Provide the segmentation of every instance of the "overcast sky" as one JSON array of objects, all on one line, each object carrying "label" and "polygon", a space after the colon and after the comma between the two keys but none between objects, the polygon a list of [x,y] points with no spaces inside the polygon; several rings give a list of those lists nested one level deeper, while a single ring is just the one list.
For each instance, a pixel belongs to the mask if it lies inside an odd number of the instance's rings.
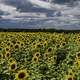
[{"label": "overcast sky", "polygon": [[60,1],[63,2],[64,1],[65,4],[67,1],[68,1],[69,4],[70,2],[69,1],[71,0],[57,0],[53,0],[57,2],[55,5],[55,3],[51,4],[47,2],[45,3],[46,2],[42,2],[39,0],[0,0],[0,7],[1,15],[3,10],[4,14],[9,14],[7,13],[14,15],[19,14],[21,10],[21,12],[26,12],[30,11],[36,7],[37,7],[50,10],[56,10],[62,12],[64,14],[76,15],[80,15],[80,3],[79,5],[80,2],[79,1],[75,2],[75,6],[71,7],[67,6],[69,5],[59,4]]},{"label": "overcast sky", "polygon": [[[56,16],[57,18],[57,19],[65,21],[66,20],[75,20],[73,19],[78,20],[76,19],[80,20],[80,1],[78,0],[53,0],[53,3],[47,2],[40,0],[0,0],[0,17],[2,17],[2,19],[13,19],[11,20],[15,19],[20,20],[25,18],[25,19],[29,21],[27,18],[30,17],[30,18],[32,17],[36,17],[34,18],[40,17],[37,19],[48,19],[48,18],[50,19],[52,17],[54,20]],[[50,21],[53,22],[50,20],[48,21],[46,22],[49,23]],[[29,17],[24,17],[27,16]]]}]

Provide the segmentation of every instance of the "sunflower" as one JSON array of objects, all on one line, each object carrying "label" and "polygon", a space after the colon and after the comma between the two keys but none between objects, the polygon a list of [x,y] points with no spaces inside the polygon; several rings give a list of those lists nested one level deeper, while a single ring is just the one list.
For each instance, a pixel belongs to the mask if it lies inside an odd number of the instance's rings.
[{"label": "sunflower", "polygon": [[41,48],[42,46],[41,42],[37,42],[36,45],[37,48]]},{"label": "sunflower", "polygon": [[76,68],[80,69],[80,61],[78,60],[77,59],[74,63],[74,66],[76,66]]},{"label": "sunflower", "polygon": [[29,75],[26,70],[19,70],[18,73],[15,74],[15,79],[18,80],[26,80],[29,76]]},{"label": "sunflower", "polygon": [[68,70],[68,75],[73,76],[74,74],[73,70],[71,69]]},{"label": "sunflower", "polygon": [[1,52],[0,54],[0,60],[4,59],[3,58],[3,54]]},{"label": "sunflower", "polygon": [[25,39],[25,37],[23,35],[21,39],[23,42]]},{"label": "sunflower", "polygon": [[14,46],[15,49],[19,49],[20,48],[20,44],[16,43]]},{"label": "sunflower", "polygon": [[13,45],[17,44],[16,43],[16,41],[15,37],[12,41]]},{"label": "sunflower", "polygon": [[24,46],[24,42],[19,40],[15,43],[19,45],[19,47],[23,47]]},{"label": "sunflower", "polygon": [[34,63],[38,63],[38,59],[39,60],[37,56],[33,56],[32,61]]},{"label": "sunflower", "polygon": [[39,57],[40,57],[40,53],[38,52],[37,52],[33,55]]},{"label": "sunflower", "polygon": [[43,47],[44,47],[48,46],[48,41],[43,41],[45,42],[41,42],[43,43]]},{"label": "sunflower", "polygon": [[13,48],[14,46],[14,44],[12,42],[10,45],[10,48]]},{"label": "sunflower", "polygon": [[74,80],[73,77],[74,76],[66,75],[65,79],[63,80]]},{"label": "sunflower", "polygon": [[60,43],[56,43],[55,47],[56,49],[61,47]]},{"label": "sunflower", "polygon": [[76,58],[79,59],[80,59],[80,52],[77,52],[76,54]]},{"label": "sunflower", "polygon": [[59,34],[57,37],[57,41],[62,42],[66,41],[65,40],[64,36],[62,35],[64,34]]},{"label": "sunflower", "polygon": [[49,53],[47,52],[44,53],[44,57],[46,60],[49,56]]},{"label": "sunflower", "polygon": [[8,46],[4,48],[5,52],[9,52],[10,51],[10,47]]},{"label": "sunflower", "polygon": [[69,77],[68,80],[74,80],[73,77]]},{"label": "sunflower", "polygon": [[10,58],[11,54],[10,52],[6,52],[5,55],[6,60],[7,59]]},{"label": "sunflower", "polygon": [[42,40],[41,38],[38,39],[40,43]]},{"label": "sunflower", "polygon": [[36,48],[40,46],[37,44],[38,43],[34,41],[33,44],[31,41],[31,45],[33,50],[38,49]]},{"label": "sunflower", "polygon": [[47,52],[50,52],[54,49],[52,47],[48,47]]},{"label": "sunflower", "polygon": [[74,77],[72,74],[68,75],[70,74],[66,74],[64,78],[64,80],[75,80],[73,79]]},{"label": "sunflower", "polygon": [[9,65],[10,64],[16,61],[15,59],[11,57],[8,61]]},{"label": "sunflower", "polygon": [[76,41],[77,45],[78,44],[80,43],[80,36],[77,36]]},{"label": "sunflower", "polygon": [[11,42],[12,41],[8,41],[7,46],[10,46]]},{"label": "sunflower", "polygon": [[0,47],[0,51],[3,51],[3,47],[1,45]]},{"label": "sunflower", "polygon": [[61,42],[61,48],[63,48],[66,44],[66,42]]},{"label": "sunflower", "polygon": [[32,46],[35,46],[36,42],[34,42],[36,41],[32,42]]},{"label": "sunflower", "polygon": [[20,41],[16,41],[17,44],[20,44]]},{"label": "sunflower", "polygon": [[13,62],[9,65],[9,70],[11,71],[15,71],[17,68],[16,62],[15,61]]},{"label": "sunflower", "polygon": [[24,42],[20,42],[21,47],[25,46],[24,45]]}]

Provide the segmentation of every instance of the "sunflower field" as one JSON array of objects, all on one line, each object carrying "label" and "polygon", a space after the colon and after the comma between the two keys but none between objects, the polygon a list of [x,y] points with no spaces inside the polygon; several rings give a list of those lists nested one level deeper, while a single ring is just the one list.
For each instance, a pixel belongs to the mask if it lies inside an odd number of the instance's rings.
[{"label": "sunflower field", "polygon": [[54,33],[46,32],[0,32],[0,80],[80,80],[80,34],[78,31],[77,33],[73,32],[69,33],[71,32],[53,32]]}]

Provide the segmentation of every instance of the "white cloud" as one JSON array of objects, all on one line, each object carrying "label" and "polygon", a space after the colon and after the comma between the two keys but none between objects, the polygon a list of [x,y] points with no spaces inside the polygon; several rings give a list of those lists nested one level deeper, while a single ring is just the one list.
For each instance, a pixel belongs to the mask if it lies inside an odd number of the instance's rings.
[{"label": "white cloud", "polygon": [[6,12],[10,14],[6,15],[2,15],[2,18],[6,19],[10,19],[18,17],[21,17],[21,15],[24,19],[24,16],[28,16],[39,17],[44,17],[42,18],[46,17],[46,14],[44,13],[35,13],[23,12],[20,13],[19,11],[16,11],[16,7],[15,7],[8,5],[4,4],[0,4],[0,10],[4,12],[5,14]]},{"label": "white cloud", "polygon": [[9,17],[7,16],[12,17],[20,12],[16,11],[16,7],[15,7],[1,3],[0,4],[0,11],[3,11],[5,14],[6,12],[10,14],[6,15],[2,15],[2,17],[6,16]]},{"label": "white cloud", "polygon": [[51,4],[48,2],[46,2],[38,0],[27,0],[30,2],[34,5],[36,5],[42,8],[52,9],[51,8]]},{"label": "white cloud", "polygon": [[52,10],[62,10],[67,8],[67,5],[63,5],[52,3],[39,0],[25,0],[28,1],[34,5],[37,5],[39,7]]},{"label": "white cloud", "polygon": [[39,7],[52,10],[60,11],[64,17],[65,14],[65,16],[70,15],[68,16],[74,15],[72,16],[79,15],[80,15],[80,1],[76,2],[78,3],[78,5],[71,7],[70,8],[67,4],[65,5],[66,4],[61,5],[63,4],[58,4],[46,2],[38,0],[27,0],[30,2],[34,5],[37,5]]},{"label": "white cloud", "polygon": [[11,6],[0,3],[0,10],[5,12],[14,13],[16,12],[16,7]]},{"label": "white cloud", "polygon": [[73,8],[71,9],[70,9],[62,11],[62,14],[65,15],[72,15],[77,16],[75,15],[80,15],[80,9],[78,8]]}]

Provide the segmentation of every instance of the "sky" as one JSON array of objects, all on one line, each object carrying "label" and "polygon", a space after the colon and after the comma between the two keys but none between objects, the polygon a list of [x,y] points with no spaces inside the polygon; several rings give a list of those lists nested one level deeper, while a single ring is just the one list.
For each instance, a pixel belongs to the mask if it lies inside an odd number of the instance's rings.
[{"label": "sky", "polygon": [[45,28],[48,29],[48,28],[63,29],[69,29],[67,30],[71,29],[73,30],[74,29],[80,29],[80,2],[79,0],[49,0],[49,2],[45,0],[46,1],[42,0],[0,0],[0,28],[23,28],[28,29],[28,28],[32,29],[39,28],[37,29],[41,28]]},{"label": "sky", "polygon": [[[65,14],[74,15],[74,14],[77,15],[80,14],[79,12],[80,7],[79,4],[80,2],[78,1],[75,2],[73,1],[75,4],[73,7],[70,7],[64,3],[64,4],[59,4],[59,2],[67,1],[66,0],[61,0],[58,2],[58,0],[54,0],[57,1],[58,3],[53,3],[51,4],[49,2],[41,1],[41,0],[0,0],[0,11],[4,11],[4,13],[10,13],[10,14],[14,14],[15,15],[16,13],[19,14],[20,13],[20,11],[24,13],[24,12],[28,12],[29,11],[29,12],[34,10],[35,13],[35,11],[34,8],[42,8],[42,9],[47,9],[47,12],[48,10],[53,10],[54,11],[54,10],[60,11],[61,12]],[[40,11],[37,9],[37,11]],[[75,13],[74,10],[76,10]],[[78,12],[77,14],[76,11]],[[35,2],[37,2],[35,3]],[[67,9],[65,10],[65,9]],[[68,1],[68,0],[67,0]],[[70,0],[69,0],[70,1]],[[69,4],[69,3],[68,3]],[[44,11],[43,11],[44,12]],[[73,12],[74,12],[74,13]]]}]

